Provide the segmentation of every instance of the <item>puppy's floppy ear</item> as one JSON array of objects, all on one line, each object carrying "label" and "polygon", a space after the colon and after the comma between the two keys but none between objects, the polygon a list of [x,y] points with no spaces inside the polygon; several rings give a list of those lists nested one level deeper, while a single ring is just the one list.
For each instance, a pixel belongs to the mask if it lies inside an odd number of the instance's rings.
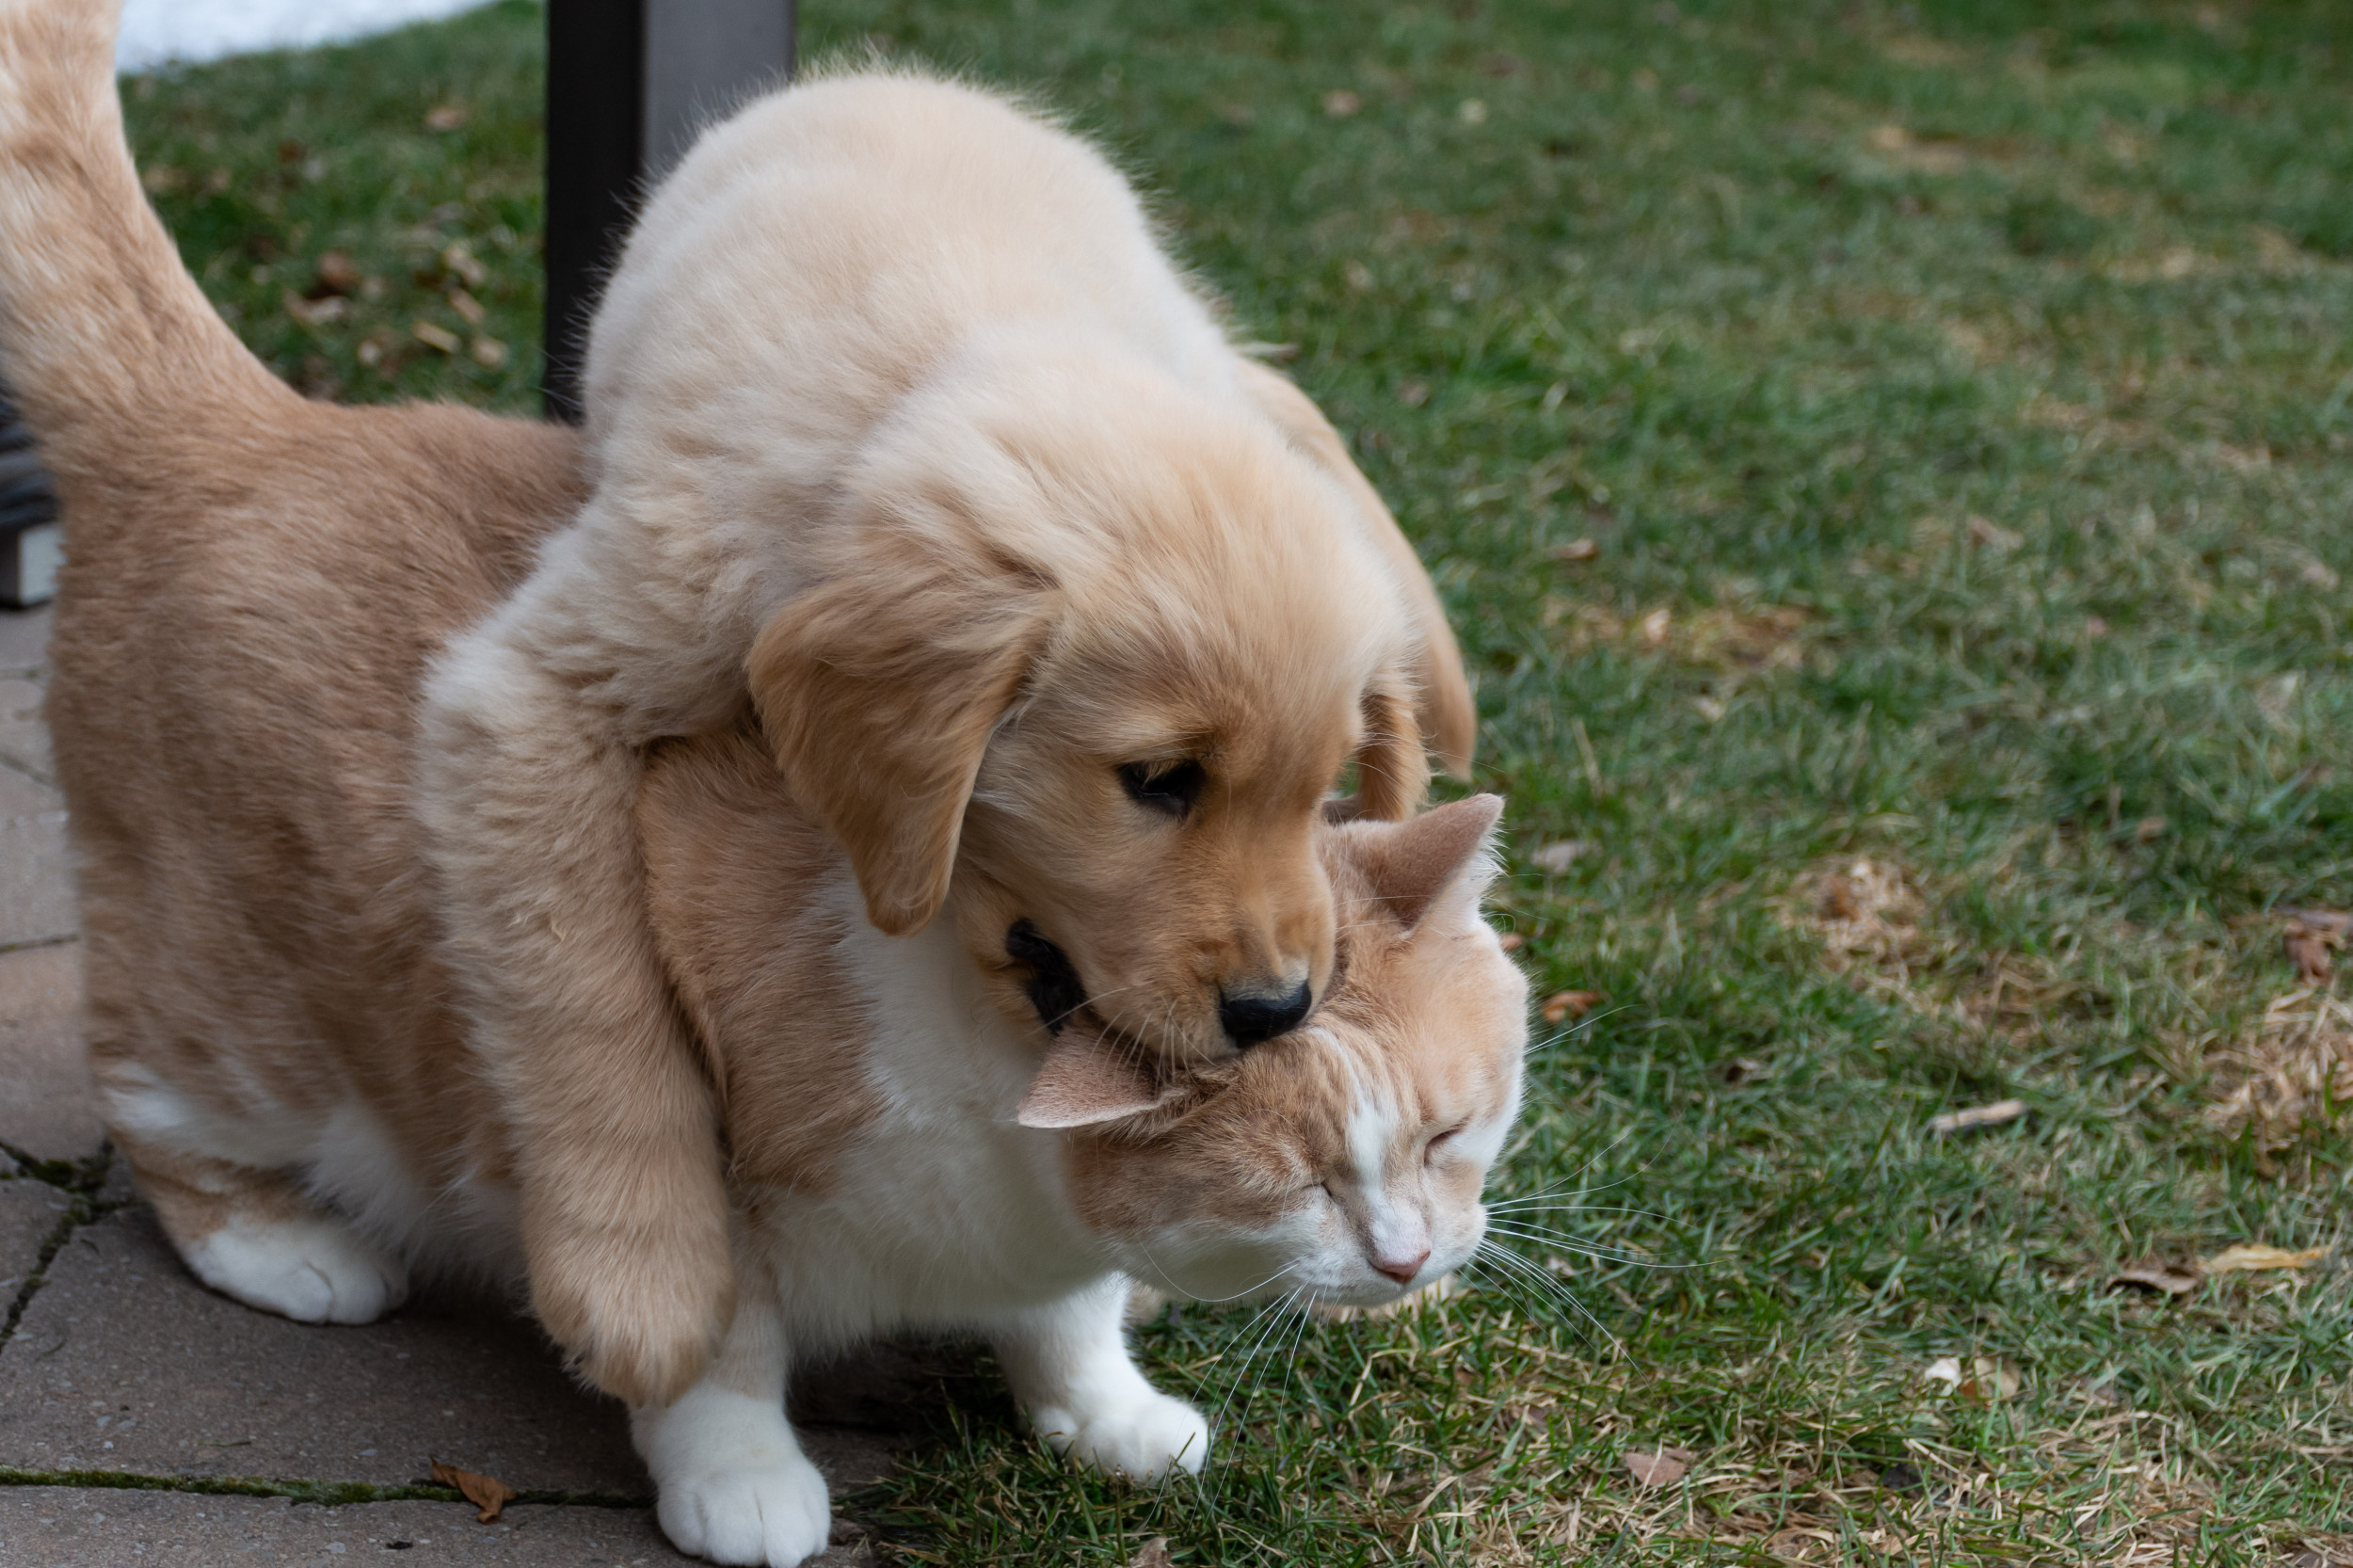
[{"label": "puppy's floppy ear", "polygon": [[1000,551],[952,548],[946,540],[908,533],[784,604],[760,633],[745,663],[749,688],[768,739],[793,794],[819,816],[848,854],[874,926],[894,936],[917,931],[936,914],[946,897],[966,808],[991,730],[1017,696],[1056,620],[1060,600],[1049,576]]},{"label": "puppy's floppy ear", "polygon": [[1447,896],[1484,891],[1493,864],[1488,851],[1505,803],[1497,794],[1481,794],[1433,808],[1404,823],[1360,823],[1344,829],[1347,855],[1369,883],[1383,910],[1410,930]]},{"label": "puppy's floppy ear", "polygon": [[1357,754],[1357,792],[1351,815],[1385,821],[1402,821],[1425,799],[1430,773],[1412,696],[1392,686],[1377,684],[1363,698],[1365,737]]},{"label": "puppy's floppy ear", "polygon": [[1181,1085],[1162,1085],[1142,1048],[1124,1046],[1096,1030],[1074,1025],[1062,1030],[1020,1105],[1016,1120],[1026,1128],[1059,1129],[1096,1126],[1133,1116],[1156,1108],[1184,1093]]},{"label": "puppy's floppy ear", "polygon": [[[1244,391],[1282,432],[1287,440],[1337,481],[1354,502],[1367,535],[1389,564],[1418,637],[1412,704],[1421,737],[1454,776],[1467,778],[1477,732],[1477,711],[1460,651],[1428,572],[1391,513],[1350,456],[1345,442],[1311,399],[1286,377],[1258,362],[1244,360],[1239,375]],[[1389,817],[1402,812],[1373,811],[1368,803],[1368,814]]]}]

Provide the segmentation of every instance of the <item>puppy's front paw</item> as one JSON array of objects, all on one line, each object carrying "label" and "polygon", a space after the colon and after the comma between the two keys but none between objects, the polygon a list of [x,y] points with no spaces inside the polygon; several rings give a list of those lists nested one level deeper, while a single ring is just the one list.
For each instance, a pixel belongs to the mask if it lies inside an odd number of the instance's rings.
[{"label": "puppy's front paw", "polygon": [[249,1305],[306,1322],[367,1323],[400,1305],[408,1294],[408,1274],[401,1263],[338,1218],[323,1214],[261,1222],[237,1217],[182,1249],[190,1271],[205,1284]]},{"label": "puppy's front paw", "polygon": [[1206,1420],[1192,1405],[1145,1386],[1084,1409],[1041,1407],[1031,1414],[1032,1429],[1058,1453],[1099,1471],[1144,1481],[1157,1480],[1176,1470],[1197,1474],[1206,1460],[1209,1436]]},{"label": "puppy's front paw", "polygon": [[681,1550],[721,1563],[792,1568],[825,1549],[831,1512],[824,1480],[801,1451],[778,1404],[713,1387],[698,1386],[669,1408],[632,1413],[638,1444],[658,1486],[657,1516],[665,1534]]}]

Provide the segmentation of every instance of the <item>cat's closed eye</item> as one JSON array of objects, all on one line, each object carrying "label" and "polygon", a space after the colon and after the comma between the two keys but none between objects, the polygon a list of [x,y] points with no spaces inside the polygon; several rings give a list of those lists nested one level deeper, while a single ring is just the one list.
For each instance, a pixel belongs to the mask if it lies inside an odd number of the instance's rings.
[{"label": "cat's closed eye", "polygon": [[1468,1126],[1465,1122],[1443,1130],[1432,1136],[1424,1145],[1425,1162],[1436,1159],[1442,1150]]}]

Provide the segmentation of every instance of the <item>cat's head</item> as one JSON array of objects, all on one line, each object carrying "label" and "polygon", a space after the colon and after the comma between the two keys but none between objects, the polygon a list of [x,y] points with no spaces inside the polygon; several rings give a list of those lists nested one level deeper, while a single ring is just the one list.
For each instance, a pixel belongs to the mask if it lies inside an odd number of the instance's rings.
[{"label": "cat's head", "polygon": [[1401,823],[1354,823],[1324,829],[1322,854],[1339,902],[1338,966],[1331,992],[1305,1026],[1232,1060],[1173,1073],[1076,1020],[1064,1029],[1020,1111],[1025,1125],[1065,1128],[1064,1169],[1073,1208],[1142,1283],[1198,1300],[1300,1293],[1322,1304],[1381,1305],[1466,1263],[1485,1229],[1480,1191],[1517,1113],[1526,1034],[1526,982],[1481,915],[1481,898],[1495,870],[1488,846],[1502,802],[1480,795]]}]

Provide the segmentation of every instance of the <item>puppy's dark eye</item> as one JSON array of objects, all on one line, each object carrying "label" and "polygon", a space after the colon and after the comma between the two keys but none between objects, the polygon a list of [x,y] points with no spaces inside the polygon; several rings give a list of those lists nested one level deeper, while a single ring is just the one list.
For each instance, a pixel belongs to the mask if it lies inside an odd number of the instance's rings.
[{"label": "puppy's dark eye", "polygon": [[1185,818],[1194,807],[1205,781],[1205,771],[1200,763],[1192,760],[1175,762],[1136,762],[1120,765],[1116,771],[1130,799],[1177,819]]}]

